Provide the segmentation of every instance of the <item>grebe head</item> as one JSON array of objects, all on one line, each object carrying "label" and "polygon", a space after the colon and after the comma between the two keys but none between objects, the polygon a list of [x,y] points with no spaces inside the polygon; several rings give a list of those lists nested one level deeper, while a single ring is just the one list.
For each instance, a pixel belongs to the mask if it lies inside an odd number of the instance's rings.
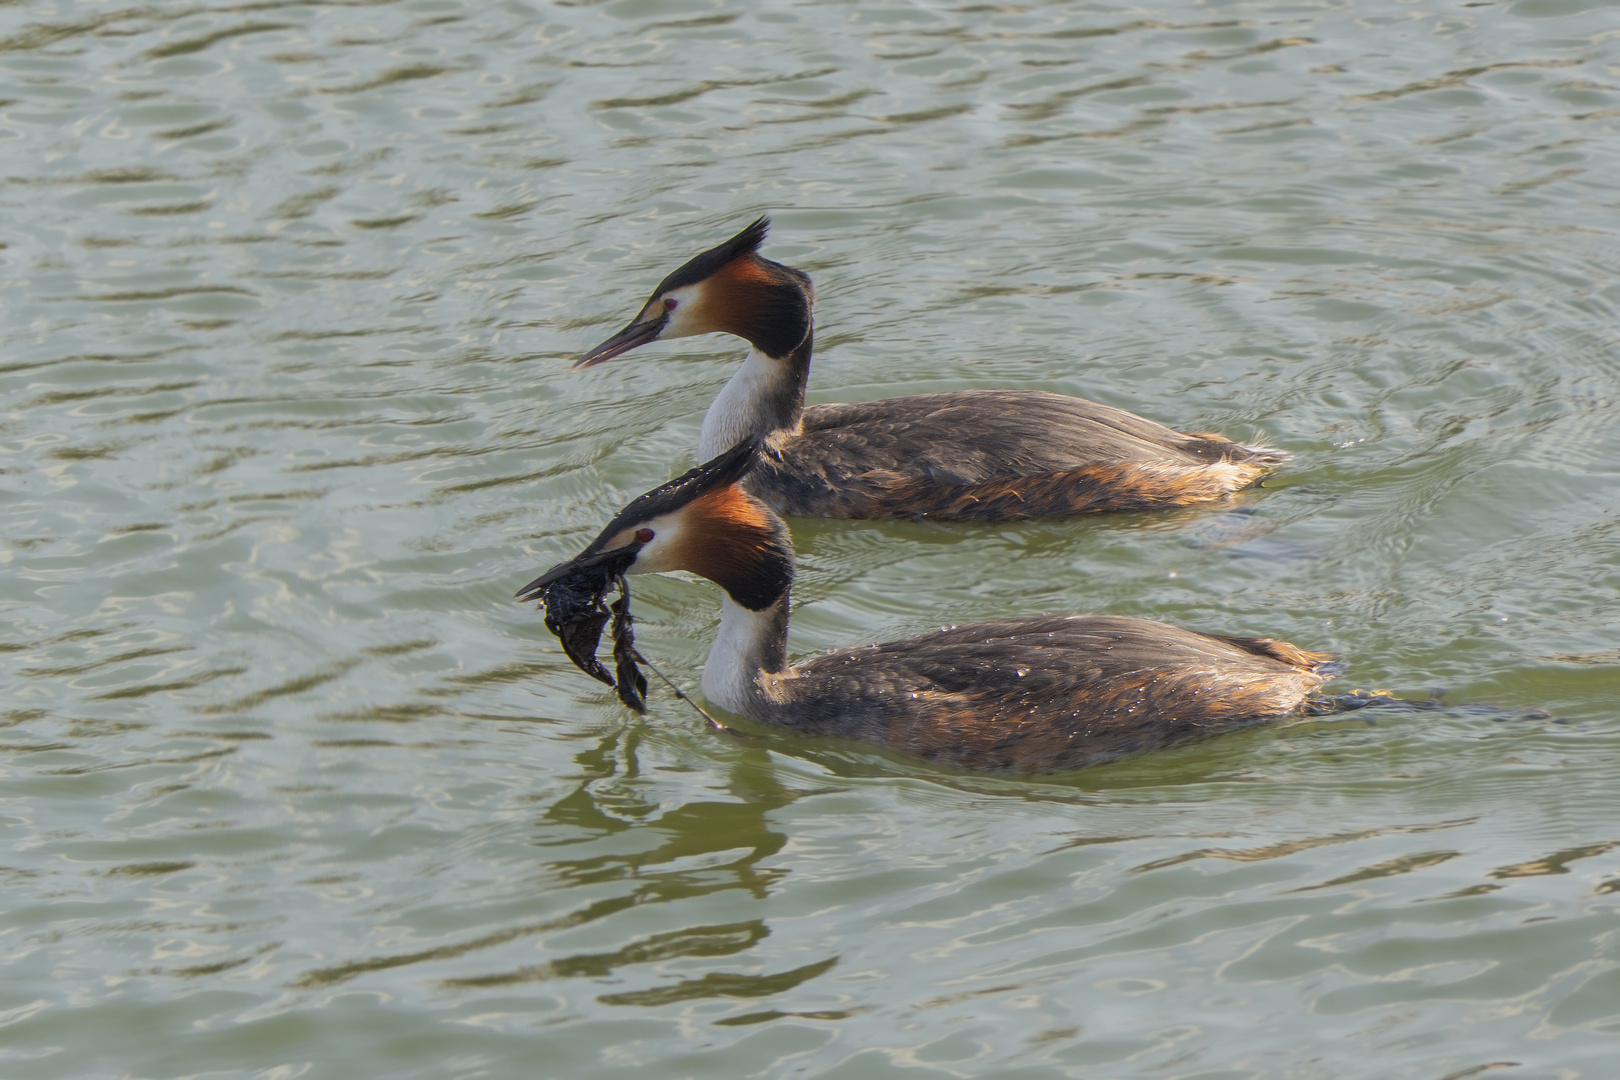
[{"label": "grebe head", "polygon": [[740,606],[757,611],[769,607],[786,591],[793,577],[792,542],[782,521],[737,485],[758,460],[757,443],[747,440],[684,475],[641,496],[624,508],[578,556],[547,571],[518,592],[518,600],[540,600],[552,584],[569,578],[577,586],[606,593],[619,575],[684,570],[718,583]]},{"label": "grebe head", "polygon": [[640,312],[626,327],[579,358],[572,367],[578,370],[609,360],[648,342],[723,331],[743,338],[765,355],[776,358],[787,357],[809,334],[813,289],[807,274],[764,258],[756,252],[768,232],[770,218],[762,216],[729,240],[697,256],[666,277],[654,291]]}]

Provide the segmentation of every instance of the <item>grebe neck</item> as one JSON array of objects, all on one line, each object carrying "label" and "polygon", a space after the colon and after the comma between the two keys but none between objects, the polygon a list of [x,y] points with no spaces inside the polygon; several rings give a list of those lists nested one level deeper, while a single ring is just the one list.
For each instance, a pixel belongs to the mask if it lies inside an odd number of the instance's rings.
[{"label": "grebe neck", "polygon": [[756,347],[751,347],[743,364],[728,382],[708,409],[702,425],[697,452],[699,459],[709,459],[729,449],[745,438],[762,439],[781,430],[796,431],[802,419],[804,395],[813,347],[813,330],[807,330],[801,343],[787,357],[772,358]]},{"label": "grebe neck", "polygon": [[786,647],[789,617],[789,592],[785,590],[771,606],[752,612],[722,593],[720,625],[703,672],[701,684],[704,695],[711,702],[731,712],[761,721],[769,721],[777,710],[777,704],[768,692],[769,676],[787,672]]}]

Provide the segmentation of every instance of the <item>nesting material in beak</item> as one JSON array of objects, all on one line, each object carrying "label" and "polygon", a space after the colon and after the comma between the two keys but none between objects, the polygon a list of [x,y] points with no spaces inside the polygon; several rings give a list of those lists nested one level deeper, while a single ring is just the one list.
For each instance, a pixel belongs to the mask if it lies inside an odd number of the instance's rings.
[{"label": "nesting material in beak", "polygon": [[[578,668],[605,684],[615,687],[621,702],[638,712],[645,712],[646,679],[637,666],[629,604],[629,589],[622,573],[634,559],[634,552],[619,552],[584,556],[553,568],[518,592],[519,601],[538,600],[545,608],[545,625],[558,639],[569,658]],[[610,675],[596,656],[600,638],[610,619],[616,675]],[[602,603],[606,594],[617,585],[620,595],[609,608]]]}]

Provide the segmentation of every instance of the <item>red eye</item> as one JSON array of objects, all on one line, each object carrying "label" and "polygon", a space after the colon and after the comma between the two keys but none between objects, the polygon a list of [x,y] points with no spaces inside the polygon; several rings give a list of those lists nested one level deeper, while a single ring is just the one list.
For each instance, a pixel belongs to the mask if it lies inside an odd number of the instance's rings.
[{"label": "red eye", "polygon": [[644,544],[652,540],[655,534],[654,531],[648,528],[642,528],[637,531],[635,535],[638,542]]},{"label": "red eye", "polygon": [[678,306],[678,301],[673,298],[666,298],[663,302],[665,311],[667,312],[672,311]]}]

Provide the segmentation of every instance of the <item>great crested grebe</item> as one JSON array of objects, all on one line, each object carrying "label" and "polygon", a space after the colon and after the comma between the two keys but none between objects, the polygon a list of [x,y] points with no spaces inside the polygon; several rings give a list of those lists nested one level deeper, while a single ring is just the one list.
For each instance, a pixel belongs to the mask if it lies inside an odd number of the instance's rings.
[{"label": "great crested grebe", "polygon": [[[786,661],[793,551],[785,523],[739,484],[759,458],[755,445],[746,442],[633,501],[577,556],[526,584],[517,598],[547,603],[547,621],[580,667],[611,683],[593,657],[606,616],[599,599],[626,574],[685,570],[707,578],[722,587],[720,627],[703,673],[702,690],[711,703],[750,719],[809,733],[857,737],[930,760],[977,770],[1038,773],[1062,771],[1298,713],[1329,710],[1338,699],[1314,695],[1339,669],[1324,656],[1275,640],[1209,635],[1136,618],[1088,615],[1005,618],[821,656],[795,666]],[[582,610],[583,596],[600,612],[574,621],[592,625],[583,656],[553,620]],[[613,610],[627,618],[622,599]]]},{"label": "great crested grebe", "polygon": [[760,439],[764,461],[747,482],[747,489],[782,514],[865,519],[928,517],[961,520],[989,520],[1166,508],[1216,500],[1253,484],[1288,455],[1267,449],[1243,446],[1218,435],[1181,433],[1123,410],[1060,394],[1012,389],[971,390],[805,407],[803,401],[812,353],[814,290],[808,275],[758,255],[770,222],[763,216],[726,242],[695,257],[661,281],[632,323],[575,361],[576,370],[609,360],[648,342],[714,332],[729,333],[747,340],[751,351],[704,416],[697,453],[705,460],[744,439]]}]

